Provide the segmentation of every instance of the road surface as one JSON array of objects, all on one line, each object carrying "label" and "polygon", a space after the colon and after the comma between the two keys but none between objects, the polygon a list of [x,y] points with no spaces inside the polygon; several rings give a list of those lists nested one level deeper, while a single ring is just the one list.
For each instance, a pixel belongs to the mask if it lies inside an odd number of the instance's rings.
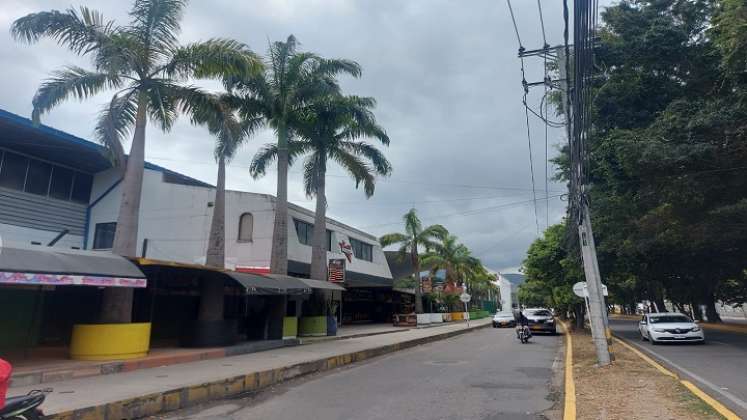
[{"label": "road surface", "polygon": [[222,401],[168,415],[167,419],[296,420],[385,420],[397,419],[492,420],[537,419],[554,404],[552,381],[554,365],[561,355],[559,351],[562,336],[535,336],[528,345],[519,343],[513,330],[487,328],[449,339],[432,343],[326,373],[288,383],[248,398]]},{"label": "road surface", "polygon": [[698,385],[701,389],[730,408],[743,418],[747,418],[747,334],[720,331],[705,329],[706,344],[678,343],[654,345],[641,341],[637,321],[619,320],[610,319],[610,326],[614,333],[625,338],[646,352]]}]

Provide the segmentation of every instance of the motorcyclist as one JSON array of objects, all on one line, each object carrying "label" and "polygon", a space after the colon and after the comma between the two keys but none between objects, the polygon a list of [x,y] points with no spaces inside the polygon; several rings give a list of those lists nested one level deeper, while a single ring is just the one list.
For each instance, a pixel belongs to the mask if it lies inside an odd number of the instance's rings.
[{"label": "motorcyclist", "polygon": [[521,339],[520,338],[520,331],[525,328],[529,337],[531,337],[531,332],[528,327],[529,322],[521,309],[517,309],[514,311],[514,315],[516,322],[516,330],[517,338]]}]

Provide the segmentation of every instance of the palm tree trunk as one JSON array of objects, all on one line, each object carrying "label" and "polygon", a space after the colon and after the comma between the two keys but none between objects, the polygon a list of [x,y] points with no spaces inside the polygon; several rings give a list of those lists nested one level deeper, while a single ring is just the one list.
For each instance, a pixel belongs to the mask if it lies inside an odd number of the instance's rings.
[{"label": "palm tree trunk", "polygon": [[416,280],[415,289],[415,312],[418,314],[423,313],[422,292],[420,277],[420,267],[419,260],[417,252],[417,245],[413,243],[413,249],[411,254],[413,266],[415,271],[414,275]]},{"label": "palm tree trunk", "polygon": [[326,176],[326,163],[322,156],[318,169],[317,184],[315,188],[316,196],[316,206],[312,245],[312,255],[310,273],[310,278],[318,280],[327,280],[327,260],[326,207],[327,207],[325,190],[326,186],[325,178]]},{"label": "palm tree trunk", "polygon": [[[138,99],[134,134],[129,156],[127,160],[125,174],[122,184],[122,194],[120,206],[112,249],[112,253],[127,257],[136,257],[138,232],[139,215],[144,167],[145,132],[147,121],[146,109],[147,105],[147,100],[143,94]],[[103,323],[130,323],[132,318],[133,288],[115,288],[111,287],[104,289],[99,320]]]},{"label": "palm tree trunk", "polygon": [[[225,268],[225,156],[220,156],[218,164],[218,171],[217,184],[206,259],[206,265],[222,269]],[[198,319],[205,321],[223,320],[224,304],[224,289],[222,280],[213,278],[203,278],[201,284],[201,295]]]},{"label": "palm tree trunk", "polygon": [[271,252],[270,270],[274,274],[281,274],[286,275],[288,271],[288,226],[287,222],[288,214],[287,191],[287,179],[289,163],[288,146],[288,134],[287,129],[284,125],[278,126],[278,161],[277,192],[273,233],[273,240]]}]

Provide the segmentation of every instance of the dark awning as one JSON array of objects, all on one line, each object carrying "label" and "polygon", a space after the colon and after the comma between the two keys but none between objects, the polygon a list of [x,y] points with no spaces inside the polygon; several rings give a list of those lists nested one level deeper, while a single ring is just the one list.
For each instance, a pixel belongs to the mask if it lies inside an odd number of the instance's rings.
[{"label": "dark awning", "polygon": [[0,284],[62,285],[78,285],[124,287],[146,287],[147,283],[145,276],[137,266],[125,258],[106,251],[89,251],[37,246],[28,247],[14,246],[3,246],[0,250]]},{"label": "dark awning", "polygon": [[323,281],[311,279],[298,278],[296,279],[300,281],[309,287],[313,289],[329,290],[336,291],[345,291],[346,289],[338,284],[331,282],[327,281]]},{"label": "dark awning", "polygon": [[288,276],[266,275],[247,273],[232,271],[225,271],[226,276],[227,275],[243,286],[248,294],[257,295],[287,295],[310,294],[312,289],[298,279]]}]

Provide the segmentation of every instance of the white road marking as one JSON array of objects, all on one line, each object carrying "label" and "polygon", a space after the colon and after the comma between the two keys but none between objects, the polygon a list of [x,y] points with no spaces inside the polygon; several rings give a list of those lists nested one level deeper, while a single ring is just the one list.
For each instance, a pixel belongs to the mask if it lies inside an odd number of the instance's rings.
[{"label": "white road marking", "polygon": [[724,388],[718,386],[688,370],[679,366],[655,351],[628,340],[628,343],[633,345],[642,351],[647,352],[679,371],[689,376],[693,379],[699,382],[718,394],[729,400],[744,410],[747,410],[747,402],[746,402],[735,395],[724,390]]}]

